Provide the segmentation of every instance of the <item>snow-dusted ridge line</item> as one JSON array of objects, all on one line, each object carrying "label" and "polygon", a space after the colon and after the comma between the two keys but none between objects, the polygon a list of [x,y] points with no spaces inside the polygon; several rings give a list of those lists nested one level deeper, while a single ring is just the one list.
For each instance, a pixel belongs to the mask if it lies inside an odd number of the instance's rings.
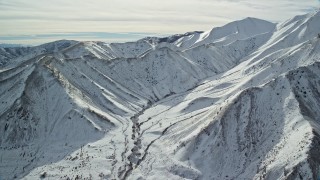
[{"label": "snow-dusted ridge line", "polygon": [[0,179],[143,179],[317,179],[320,175],[320,135],[320,35],[320,19],[319,12],[293,18],[283,23],[276,24],[253,18],[246,18],[206,32],[194,32],[162,38],[145,38],[136,42],[124,43],[82,42],[64,40],[33,47],[0,48]]}]

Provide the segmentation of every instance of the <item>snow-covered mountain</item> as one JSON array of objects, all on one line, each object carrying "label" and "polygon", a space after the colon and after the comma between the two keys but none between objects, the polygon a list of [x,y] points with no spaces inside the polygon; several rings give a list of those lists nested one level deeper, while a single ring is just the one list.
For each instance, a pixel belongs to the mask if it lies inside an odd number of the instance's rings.
[{"label": "snow-covered mountain", "polygon": [[64,40],[33,47],[0,48],[0,179],[201,179],[318,179],[320,175],[320,12],[295,17],[285,22],[276,24],[253,18],[246,18],[206,32],[196,31],[164,38],[148,37],[135,42],[125,43],[81,42]]}]

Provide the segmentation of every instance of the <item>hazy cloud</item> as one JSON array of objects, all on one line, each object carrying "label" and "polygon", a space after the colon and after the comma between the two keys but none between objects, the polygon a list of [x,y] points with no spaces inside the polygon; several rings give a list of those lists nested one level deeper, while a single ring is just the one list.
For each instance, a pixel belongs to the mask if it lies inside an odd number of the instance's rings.
[{"label": "hazy cloud", "polygon": [[[216,0],[130,0],[97,0],[93,1],[79,0],[53,0],[49,1],[43,0],[0,0],[0,42],[5,41],[4,37],[39,35],[40,34],[56,34],[98,32],[114,33],[129,32],[162,33],[168,34],[173,33],[183,33],[187,31],[198,30],[208,30],[215,26],[220,26],[229,22],[250,16],[264,19],[276,22],[284,20],[298,14],[306,13],[320,6],[318,0]],[[75,39],[82,39],[75,36],[71,36]]]}]

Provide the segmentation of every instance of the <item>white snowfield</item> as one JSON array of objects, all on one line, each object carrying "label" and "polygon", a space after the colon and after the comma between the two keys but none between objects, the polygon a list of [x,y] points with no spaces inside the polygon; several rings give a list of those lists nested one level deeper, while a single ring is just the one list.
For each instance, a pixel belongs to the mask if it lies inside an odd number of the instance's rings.
[{"label": "white snowfield", "polygon": [[34,47],[0,48],[0,179],[157,179],[161,180],[190,179],[202,180],[241,179],[320,179],[320,11],[292,18],[285,22],[276,24],[253,18],[246,18],[206,32],[194,32],[163,38],[147,37],[136,42],[124,43],[80,42],[63,40]]}]

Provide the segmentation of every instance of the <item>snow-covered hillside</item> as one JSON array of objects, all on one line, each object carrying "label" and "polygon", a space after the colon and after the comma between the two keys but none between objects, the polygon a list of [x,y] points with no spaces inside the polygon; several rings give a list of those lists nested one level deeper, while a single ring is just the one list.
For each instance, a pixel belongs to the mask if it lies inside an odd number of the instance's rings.
[{"label": "snow-covered hillside", "polygon": [[125,43],[81,42],[64,40],[33,47],[0,48],[0,179],[260,179],[318,179],[320,175],[320,11],[292,18],[285,22],[276,24],[253,18],[246,18],[206,32],[196,31],[164,38],[148,37],[135,42]]}]

